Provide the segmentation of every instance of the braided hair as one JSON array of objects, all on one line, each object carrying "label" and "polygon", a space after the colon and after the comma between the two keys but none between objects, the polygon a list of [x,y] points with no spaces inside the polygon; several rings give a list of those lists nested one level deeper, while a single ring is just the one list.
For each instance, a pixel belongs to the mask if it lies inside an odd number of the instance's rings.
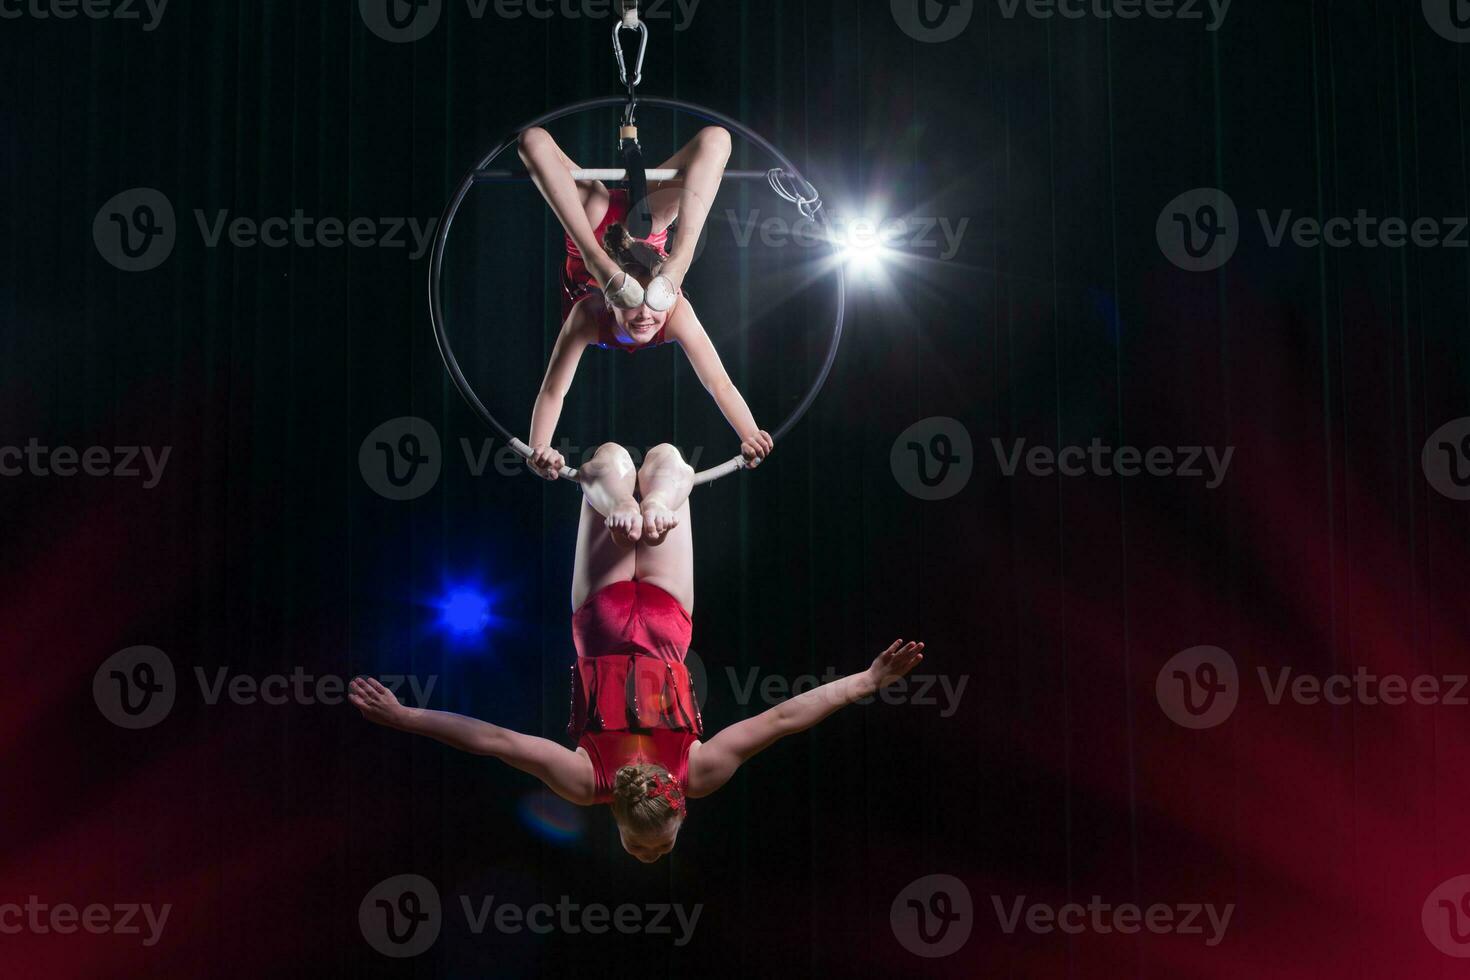
[{"label": "braided hair", "polygon": [[614,817],[621,826],[636,834],[656,834],[661,832],[685,810],[685,798],[682,788],[665,767],[647,762],[624,765],[615,773],[612,806]]}]

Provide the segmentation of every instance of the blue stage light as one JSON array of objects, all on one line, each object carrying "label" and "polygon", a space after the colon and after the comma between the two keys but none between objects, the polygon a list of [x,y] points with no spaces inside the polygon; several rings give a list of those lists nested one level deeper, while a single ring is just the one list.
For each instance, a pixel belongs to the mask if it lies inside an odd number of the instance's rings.
[{"label": "blue stage light", "polygon": [[441,623],[449,632],[462,636],[468,636],[482,633],[492,622],[490,599],[482,593],[467,589],[459,589],[448,593],[438,605],[441,613]]}]

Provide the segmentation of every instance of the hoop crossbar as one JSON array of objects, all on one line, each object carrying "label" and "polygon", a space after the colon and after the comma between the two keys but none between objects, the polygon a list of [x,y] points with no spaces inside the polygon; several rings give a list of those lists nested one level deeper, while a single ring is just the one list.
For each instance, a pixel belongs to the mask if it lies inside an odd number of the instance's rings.
[{"label": "hoop crossbar", "polygon": [[[494,183],[527,182],[533,180],[529,172],[508,170],[479,170],[472,175],[475,183]],[[599,181],[617,183],[628,180],[626,169],[581,169],[571,171],[574,181]],[[723,175],[724,180],[768,180],[770,171],[744,170],[726,170]],[[648,169],[645,173],[649,181],[671,181],[681,178],[683,171],[675,169]]]}]

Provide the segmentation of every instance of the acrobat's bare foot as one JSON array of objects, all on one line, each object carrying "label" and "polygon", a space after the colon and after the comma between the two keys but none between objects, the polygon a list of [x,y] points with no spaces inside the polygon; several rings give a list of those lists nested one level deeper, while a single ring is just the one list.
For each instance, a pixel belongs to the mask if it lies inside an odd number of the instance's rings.
[{"label": "acrobat's bare foot", "polygon": [[606,519],[606,525],[616,543],[623,548],[631,548],[643,537],[644,525],[644,517],[637,501],[633,497],[629,496],[618,501],[613,507]]},{"label": "acrobat's bare foot", "polygon": [[662,544],[668,532],[678,526],[679,520],[677,514],[656,497],[645,496],[641,504],[643,524],[643,543],[653,546]]}]

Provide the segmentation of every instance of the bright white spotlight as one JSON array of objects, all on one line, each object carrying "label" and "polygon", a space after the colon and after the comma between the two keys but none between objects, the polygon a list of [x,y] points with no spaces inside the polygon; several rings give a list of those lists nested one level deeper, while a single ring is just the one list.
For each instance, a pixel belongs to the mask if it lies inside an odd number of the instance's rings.
[{"label": "bright white spotlight", "polygon": [[882,269],[886,260],[893,254],[883,240],[881,232],[882,222],[874,219],[862,219],[849,226],[842,238],[843,247],[841,257],[848,268],[858,274],[872,276]]},{"label": "bright white spotlight", "polygon": [[844,262],[850,270],[859,275],[871,276],[879,272],[883,267],[885,258],[888,254],[888,250],[881,246],[865,247],[866,248],[846,247],[842,254]]}]

